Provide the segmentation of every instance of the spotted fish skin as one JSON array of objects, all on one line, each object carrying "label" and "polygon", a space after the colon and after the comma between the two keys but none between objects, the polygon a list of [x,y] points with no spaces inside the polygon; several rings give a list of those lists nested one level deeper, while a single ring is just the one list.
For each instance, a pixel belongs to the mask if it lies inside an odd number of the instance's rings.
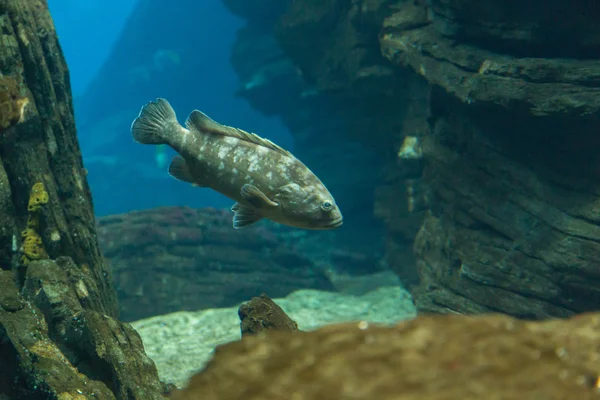
[{"label": "spotted fish skin", "polygon": [[266,139],[239,129],[219,124],[198,110],[194,110],[189,115],[183,128],[177,121],[175,112],[166,100],[160,98],[144,106],[132,124],[131,131],[135,141],[145,144],[167,144],[179,154],[172,161],[168,172],[177,179],[202,187],[208,187],[238,202],[231,208],[234,213],[233,224],[236,229],[251,225],[264,217],[279,223],[304,229],[335,229],[342,225],[343,217],[333,197],[322,182],[308,167],[286,150]]}]

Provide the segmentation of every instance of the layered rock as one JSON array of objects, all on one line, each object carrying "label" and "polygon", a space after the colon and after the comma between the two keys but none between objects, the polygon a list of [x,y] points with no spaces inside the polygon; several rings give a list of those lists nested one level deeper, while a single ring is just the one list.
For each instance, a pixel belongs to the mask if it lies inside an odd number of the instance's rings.
[{"label": "layered rock", "polygon": [[[105,256],[111,263],[121,310],[121,318],[130,321],[177,311],[224,307],[232,306],[264,292],[273,297],[283,297],[296,290],[309,288],[333,291],[334,287],[326,274],[328,272],[308,257],[326,258],[329,250],[326,246],[319,248],[310,243],[312,254],[308,254],[302,247],[303,238],[291,230],[264,223],[241,230],[234,230],[231,226],[232,215],[229,211],[212,209],[194,209],[182,207],[165,207],[156,209],[104,217],[98,220],[98,237]],[[344,264],[337,267],[343,269]]]},{"label": "layered rock", "polygon": [[433,85],[430,101],[429,133],[422,143],[422,150],[427,161],[425,176],[430,192],[431,210],[419,233],[415,247],[423,283],[416,300],[420,310],[439,312],[474,312],[499,311],[522,317],[564,316],[596,308],[600,299],[598,207],[599,169],[600,61],[591,57],[597,54],[600,32],[593,19],[600,11],[598,3],[526,2],[479,2],[476,7],[459,0],[436,0],[427,2],[399,2],[396,11],[385,20],[381,38],[382,54],[401,67],[409,66]]},{"label": "layered rock", "polygon": [[8,0],[0,2],[0,115],[0,259],[0,399],[77,399],[84,398],[161,400],[165,389],[159,381],[155,365],[146,355],[139,335],[128,324],[119,322],[116,298],[109,267],[102,256],[96,236],[94,211],[76,133],[68,71],[46,0]]},{"label": "layered rock", "polygon": [[599,32],[593,21],[599,6],[595,2],[582,2],[573,7],[557,2],[541,6],[535,2],[470,2],[459,0],[409,1],[331,1],[304,0],[292,2],[277,24],[276,37],[286,55],[298,66],[306,82],[314,84],[319,93],[333,98],[351,137],[361,137],[375,148],[383,144],[383,184],[378,182],[376,212],[387,225],[387,260],[400,274],[411,255],[411,244],[423,216],[405,211],[429,209],[415,246],[422,283],[415,292],[421,311],[448,312],[500,311],[521,317],[563,316],[594,308],[598,302],[597,243],[595,200],[597,183],[598,111],[600,89],[597,56]]}]

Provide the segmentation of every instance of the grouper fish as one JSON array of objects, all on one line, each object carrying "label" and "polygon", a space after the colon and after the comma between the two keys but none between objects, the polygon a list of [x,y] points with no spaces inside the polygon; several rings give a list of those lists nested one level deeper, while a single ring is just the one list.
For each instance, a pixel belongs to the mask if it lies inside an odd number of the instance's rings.
[{"label": "grouper fish", "polygon": [[179,180],[201,187],[211,188],[237,202],[230,208],[233,213],[233,227],[237,229],[249,226],[264,218],[289,226],[307,229],[333,229],[342,226],[343,217],[333,197],[323,183],[308,167],[286,150],[268,140],[234,127],[222,125],[196,109],[189,114],[184,127],[179,124],[175,112],[167,100],[159,98],[142,107],[138,117],[132,122],[131,133],[137,143],[157,145],[166,144],[178,153],[170,163],[169,174]]}]

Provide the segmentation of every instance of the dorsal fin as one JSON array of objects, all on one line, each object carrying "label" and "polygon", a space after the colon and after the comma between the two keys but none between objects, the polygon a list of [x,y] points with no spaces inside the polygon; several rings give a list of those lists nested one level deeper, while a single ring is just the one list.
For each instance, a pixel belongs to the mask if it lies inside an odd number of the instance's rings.
[{"label": "dorsal fin", "polygon": [[244,131],[238,128],[223,125],[213,120],[205,114],[197,110],[191,112],[186,121],[186,127],[190,130],[194,130],[205,133],[217,134],[232,137],[264,147],[275,151],[285,156],[294,157],[291,153],[267,139],[261,137],[255,134]]}]

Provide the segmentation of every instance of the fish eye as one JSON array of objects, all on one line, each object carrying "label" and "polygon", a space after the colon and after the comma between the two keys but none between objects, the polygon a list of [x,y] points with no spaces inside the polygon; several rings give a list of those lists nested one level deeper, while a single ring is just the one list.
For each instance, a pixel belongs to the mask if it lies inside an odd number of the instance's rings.
[{"label": "fish eye", "polygon": [[321,205],[322,210],[325,211],[329,211],[331,210],[333,206],[331,202],[329,201],[324,201]]}]

